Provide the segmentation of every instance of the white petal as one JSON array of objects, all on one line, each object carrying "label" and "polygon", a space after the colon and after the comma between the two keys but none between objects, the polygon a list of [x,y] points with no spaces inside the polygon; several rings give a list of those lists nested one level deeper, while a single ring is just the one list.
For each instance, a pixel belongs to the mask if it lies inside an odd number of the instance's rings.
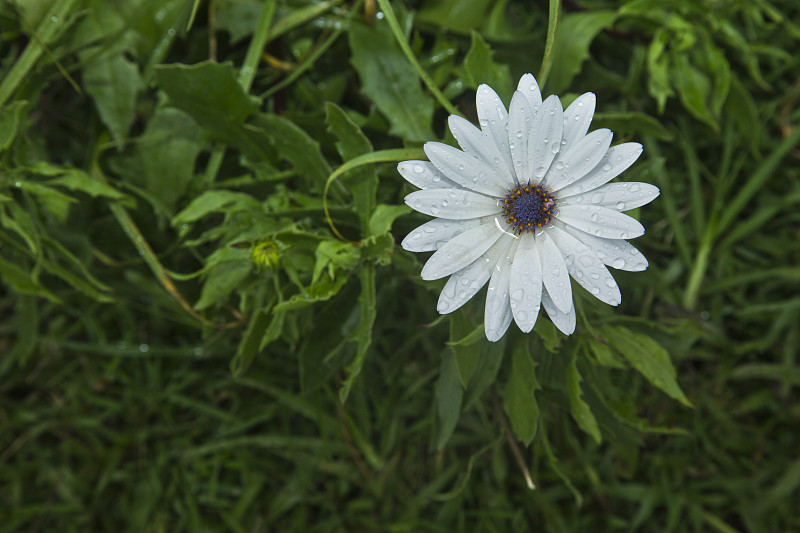
[{"label": "white petal", "polygon": [[517,91],[522,92],[527,99],[529,103],[531,110],[535,113],[538,108],[542,103],[542,98],[540,89],[536,80],[532,74],[528,73],[521,77],[518,83]]},{"label": "white petal", "polygon": [[508,148],[507,128],[508,116],[504,105],[498,95],[487,85],[483,84],[478,87],[476,94],[476,104],[479,121],[482,130],[496,145],[500,154],[504,157],[508,170],[513,168],[510,152]]},{"label": "white petal", "polygon": [[617,182],[603,185],[586,193],[571,196],[559,199],[559,205],[596,205],[606,207],[620,211],[624,211],[636,208],[649,203],[661,193],[656,186],[650,184],[637,182]]},{"label": "white petal", "polygon": [[453,220],[437,218],[420,226],[408,234],[401,243],[403,249],[413,252],[421,252],[434,251],[451,239],[457,235],[482,223],[482,218],[474,218],[463,220]]},{"label": "white petal", "polygon": [[437,305],[437,309],[440,314],[446,314],[454,311],[459,308],[472,298],[487,282],[500,258],[508,253],[510,247],[514,240],[510,236],[504,235],[499,239],[478,259],[466,267],[451,275],[441,293]]},{"label": "white petal", "polygon": [[436,168],[452,181],[461,186],[477,192],[502,197],[506,194],[508,189],[507,180],[498,176],[494,170],[483,163],[476,157],[446,144],[435,142],[429,142],[424,145],[425,153]]},{"label": "white petal", "polygon": [[471,123],[465,119],[456,115],[451,115],[448,120],[451,132],[463,150],[478,158],[487,166],[493,169],[498,176],[503,179],[503,184],[507,189],[515,185],[510,169],[506,167],[506,158],[501,155],[494,141]]},{"label": "white petal", "polygon": [[563,110],[558,96],[552,95],[545,100],[534,116],[528,144],[528,164],[531,171],[531,180],[534,184],[538,184],[549,170],[552,162],[560,148],[563,130]]},{"label": "white petal", "polygon": [[599,237],[611,239],[625,239],[638,237],[644,234],[644,228],[637,220],[616,211],[604,207],[575,205],[558,205],[557,219],[578,229]]},{"label": "white petal", "polygon": [[542,290],[542,268],[540,256],[535,238],[530,234],[525,234],[521,238],[512,264],[510,282],[510,304],[514,318],[519,328],[526,333],[530,332],[535,324],[540,310]]},{"label": "white petal", "polygon": [[559,191],[559,196],[567,196],[589,191],[598,187],[606,183],[621,173],[633,164],[642,153],[642,146],[637,143],[624,143],[610,148],[598,165],[597,165],[587,174],[583,178],[568,185]]},{"label": "white petal", "polygon": [[514,255],[519,241],[515,240],[508,253],[500,257],[494,268],[488,287],[485,310],[484,325],[487,339],[492,342],[498,341],[506,331],[512,320],[512,312],[509,298],[510,274]]},{"label": "white petal", "polygon": [[427,161],[410,160],[399,163],[397,168],[399,173],[411,184],[421,189],[446,188],[459,188],[456,184],[447,178],[431,163]]},{"label": "white petal", "polygon": [[563,225],[562,229],[590,247],[594,254],[605,264],[619,270],[632,271],[644,271],[648,266],[648,262],[642,253],[627,241],[620,239],[604,239],[579,230],[567,225]]},{"label": "white petal", "polygon": [[542,281],[544,286],[547,290],[556,306],[563,312],[567,312],[572,305],[572,296],[571,287],[568,270],[561,252],[556,244],[548,234],[547,229],[536,236],[537,241],[540,245],[539,251],[541,256],[542,264]]},{"label": "white petal", "polygon": [[613,135],[611,131],[607,129],[596,130],[581,138],[567,149],[566,153],[562,152],[542,182],[552,191],[557,191],[569,184],[578,180],[583,177],[598,165],[608,151]]},{"label": "white petal", "polygon": [[489,215],[500,212],[496,199],[487,197],[474,192],[461,189],[428,189],[413,192],[406,196],[404,200],[406,204],[417,211],[433,216],[450,219],[466,219]]},{"label": "white petal", "polygon": [[586,134],[592,120],[596,104],[596,98],[594,93],[589,92],[583,94],[573,101],[564,113],[564,128],[561,151],[565,151]]},{"label": "white petal", "polygon": [[547,229],[549,234],[557,244],[562,253],[570,275],[589,292],[600,300],[614,306],[619,305],[621,301],[621,295],[617,283],[604,265],[591,250],[589,247],[571,235],[554,226]]},{"label": "white petal", "polygon": [[439,248],[428,260],[422,269],[421,276],[424,280],[440,279],[464,268],[484,254],[504,233],[492,224],[486,223],[458,235]]},{"label": "white petal", "polygon": [[542,304],[551,320],[556,327],[566,335],[570,335],[574,332],[576,324],[576,315],[574,307],[572,305],[567,312],[563,312],[558,309],[553,302],[545,290],[542,294]]},{"label": "white petal", "polygon": [[528,156],[528,143],[530,131],[532,124],[533,113],[526,97],[520,91],[516,91],[512,99],[509,109],[508,133],[509,143],[509,147],[514,168],[518,181],[524,184],[530,181],[531,177]]}]

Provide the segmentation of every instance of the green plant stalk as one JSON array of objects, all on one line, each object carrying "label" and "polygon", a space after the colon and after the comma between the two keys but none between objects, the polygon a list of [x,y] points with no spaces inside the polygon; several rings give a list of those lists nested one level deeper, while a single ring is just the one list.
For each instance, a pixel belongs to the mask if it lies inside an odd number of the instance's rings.
[{"label": "green plant stalk", "polygon": [[36,38],[30,40],[23,53],[0,83],[0,108],[4,105],[14,92],[45,51],[45,47],[58,32],[78,0],[64,0],[56,3],[52,11],[42,21],[36,31]]},{"label": "green plant stalk", "polygon": [[419,63],[413,52],[407,42],[397,19],[388,0],[378,0],[378,4],[383,12],[392,32],[405,55],[429,90],[439,102],[450,114],[461,115],[461,114],[438,89],[432,79]]},{"label": "green plant stalk", "polygon": [[540,87],[544,87],[552,65],[551,54],[554,43],[556,29],[558,21],[558,16],[560,9],[560,0],[551,0],[549,6],[548,28],[545,48],[542,63],[538,77],[538,83]]},{"label": "green plant stalk", "polygon": [[684,295],[684,306],[688,309],[694,309],[697,301],[709,261],[710,254],[713,246],[716,227],[716,220],[713,215],[703,235],[701,243],[694,261],[687,285]]},{"label": "green plant stalk", "polygon": [[239,82],[247,93],[249,92],[256,74],[262,53],[269,38],[270,28],[276,7],[276,0],[267,0],[262,10],[256,29],[250,42],[246,56],[239,73]]}]

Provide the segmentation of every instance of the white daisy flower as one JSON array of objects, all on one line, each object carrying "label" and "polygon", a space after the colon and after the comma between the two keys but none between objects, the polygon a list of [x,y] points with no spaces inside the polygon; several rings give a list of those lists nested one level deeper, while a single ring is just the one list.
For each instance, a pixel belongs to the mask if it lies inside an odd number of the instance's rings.
[{"label": "white daisy flower", "polygon": [[612,131],[603,128],[587,134],[595,109],[595,94],[584,93],[564,111],[557,95],[543,100],[536,79],[530,74],[523,75],[507,111],[497,94],[487,85],[479,86],[476,99],[481,130],[459,116],[449,116],[449,127],[462,150],[434,141],[423,146],[430,161],[406,161],[398,164],[398,171],[408,181],[421,189],[408,195],[404,202],[419,212],[437,217],[411,232],[402,242],[403,249],[415,252],[435,251],[422,270],[421,277],[428,281],[450,276],[436,306],[441,314],[453,312],[475,295],[489,281],[485,310],[485,334],[490,341],[500,340],[513,319],[524,333],[532,331],[542,305],[554,324],[565,334],[573,333],[576,323],[570,276],[601,301],[616,306],[621,302],[620,288],[606,267],[639,272],[649,265],[644,256],[625,240],[645,234],[641,223],[621,212],[647,204],[659,195],[659,189],[651,184],[630,182],[607,183],[634,163],[643,150],[639,143],[624,143],[611,147]]}]

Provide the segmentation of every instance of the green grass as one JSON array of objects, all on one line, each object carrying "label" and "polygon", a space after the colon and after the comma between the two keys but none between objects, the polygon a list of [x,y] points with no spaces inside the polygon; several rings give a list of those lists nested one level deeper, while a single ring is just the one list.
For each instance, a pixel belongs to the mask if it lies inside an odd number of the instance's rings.
[{"label": "green grass", "polygon": [[[17,0],[0,4],[0,524],[3,531],[373,531],[377,532],[528,531],[786,532],[800,529],[795,503],[800,492],[800,364],[800,214],[799,7],[792,1],[617,1],[540,2],[468,0],[411,1],[193,0]],[[621,179],[655,183],[662,196],[636,213],[648,232],[635,242],[651,263],[644,273],[613,272],[623,292],[623,305],[611,309],[575,287],[578,329],[565,338],[543,317],[529,336],[512,328],[500,343],[488,344],[482,332],[483,292],[456,314],[439,317],[435,303],[442,284],[418,279],[424,258],[403,251],[397,243],[425,218],[401,205],[407,186],[392,162],[417,157],[426,140],[451,142],[445,120],[453,110],[476,123],[474,89],[486,81],[508,102],[518,77],[527,71],[546,78],[544,93],[559,93],[566,104],[585,90],[597,93],[598,111],[592,127],[610,127],[618,140],[642,142],[645,154]]]}]

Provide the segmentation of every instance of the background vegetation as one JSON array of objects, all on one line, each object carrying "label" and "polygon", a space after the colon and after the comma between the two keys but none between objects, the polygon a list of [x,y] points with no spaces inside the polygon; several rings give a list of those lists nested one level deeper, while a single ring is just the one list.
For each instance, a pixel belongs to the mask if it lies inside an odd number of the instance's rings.
[{"label": "background vegetation", "polygon": [[[799,323],[800,313],[800,109],[800,7],[795,0],[566,0],[557,14],[545,0],[316,1],[296,0],[13,0],[0,3],[0,520],[3,531],[254,531],[800,531],[796,506],[800,481]],[[636,243],[652,263],[645,273],[617,272],[624,304],[612,310],[575,287],[579,329],[568,339],[543,318],[530,336],[512,330],[496,345],[482,338],[483,297],[448,318],[434,312],[440,284],[420,282],[422,260],[398,247],[401,238],[425,219],[402,206],[406,185],[392,162],[418,156],[423,141],[450,138],[444,127],[450,108],[475,122],[474,89],[486,81],[508,102],[519,75],[531,71],[566,103],[585,90],[598,94],[597,126],[644,145],[644,156],[622,179],[656,183],[663,194],[639,213],[648,233]],[[551,51],[544,51],[555,18]]]}]

